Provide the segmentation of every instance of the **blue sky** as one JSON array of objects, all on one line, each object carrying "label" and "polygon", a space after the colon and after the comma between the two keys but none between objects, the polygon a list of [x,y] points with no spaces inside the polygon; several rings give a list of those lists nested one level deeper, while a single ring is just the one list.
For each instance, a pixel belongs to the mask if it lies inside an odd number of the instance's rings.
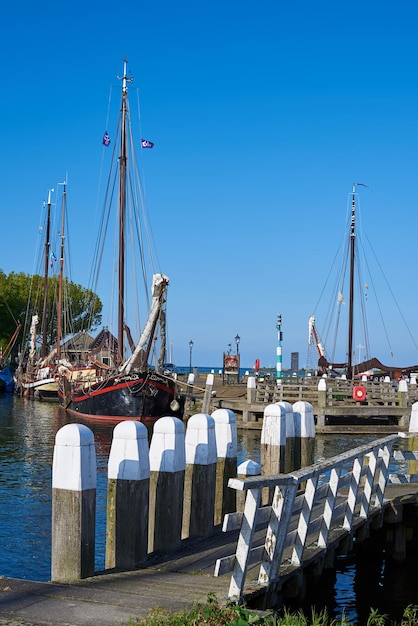
[{"label": "blue sky", "polygon": [[[353,0],[349,2],[276,0],[192,2],[188,0],[151,2],[51,2],[30,3],[26,0],[3,7],[1,49],[2,69],[0,181],[2,211],[0,269],[32,273],[41,209],[48,190],[67,176],[72,279],[86,286],[95,236],[92,232],[110,85],[115,85],[125,56],[140,91],[142,133],[156,145],[143,157],[148,206],[162,270],[170,277],[169,336],[176,364],[189,364],[189,339],[194,340],[193,363],[202,366],[220,366],[223,352],[239,333],[242,366],[250,367],[258,357],[264,367],[276,365],[276,316],[282,314],[283,366],[290,367],[290,352],[299,352],[301,367],[307,363],[308,317],[315,311],[320,328],[320,313],[315,308],[344,229],[349,194],[354,181],[369,185],[359,192],[363,230],[371,241],[387,280],[378,298],[387,329],[379,333],[377,311],[370,306],[371,352],[386,364],[418,364],[416,313],[418,298],[415,286],[418,189],[415,178],[418,164],[417,5],[411,0],[397,3]],[[406,333],[398,309],[409,326]],[[397,307],[389,307],[394,294]]]}]

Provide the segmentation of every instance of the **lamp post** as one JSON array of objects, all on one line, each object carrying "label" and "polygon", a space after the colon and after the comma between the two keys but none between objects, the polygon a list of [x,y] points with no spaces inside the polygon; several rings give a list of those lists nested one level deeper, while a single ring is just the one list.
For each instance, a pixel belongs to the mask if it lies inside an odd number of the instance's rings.
[{"label": "lamp post", "polygon": [[191,340],[190,339],[189,344],[190,357],[189,364],[189,373],[193,372],[192,371],[192,357],[193,341]]},{"label": "lamp post", "polygon": [[237,362],[237,381],[239,384],[240,378],[240,361],[239,350],[240,336],[237,334],[235,337],[236,346]]}]

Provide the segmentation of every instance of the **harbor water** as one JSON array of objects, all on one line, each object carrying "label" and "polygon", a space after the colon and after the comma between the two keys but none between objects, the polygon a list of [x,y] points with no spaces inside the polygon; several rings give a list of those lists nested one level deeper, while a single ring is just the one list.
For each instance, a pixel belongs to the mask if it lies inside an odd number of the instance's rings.
[{"label": "harbor water", "polygon": [[[51,475],[53,450],[56,432],[63,426],[74,420],[57,405],[28,400],[7,394],[0,397],[0,575],[38,581],[50,581],[51,547]],[[412,571],[412,562],[397,564],[386,561],[384,553],[373,561],[362,562],[362,555],[350,554],[339,561],[337,570],[327,571],[321,578],[321,583],[306,600],[310,607],[313,603],[320,609],[326,606],[333,617],[345,616],[355,621],[358,615],[372,607],[397,619],[408,604],[418,604],[418,588],[416,584],[416,565]],[[97,495],[96,570],[104,570],[107,464],[113,429],[112,425],[88,424],[94,434],[98,467]],[[316,460],[331,457],[379,436],[366,437],[318,435],[316,439]],[[260,431],[238,431],[238,462],[248,459],[260,461]]]}]

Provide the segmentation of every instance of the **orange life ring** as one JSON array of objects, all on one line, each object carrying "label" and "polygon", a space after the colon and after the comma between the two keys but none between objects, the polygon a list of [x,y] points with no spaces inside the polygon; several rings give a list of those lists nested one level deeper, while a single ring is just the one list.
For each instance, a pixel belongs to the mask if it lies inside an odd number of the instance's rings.
[{"label": "orange life ring", "polygon": [[366,389],[364,386],[358,385],[353,387],[353,399],[356,401],[365,401],[366,399]]}]

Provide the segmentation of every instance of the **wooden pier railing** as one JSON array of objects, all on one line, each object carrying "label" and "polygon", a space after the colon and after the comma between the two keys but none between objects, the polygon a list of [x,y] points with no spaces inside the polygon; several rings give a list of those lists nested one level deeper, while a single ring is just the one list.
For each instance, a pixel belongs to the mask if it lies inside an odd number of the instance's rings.
[{"label": "wooden pier railing", "polygon": [[[404,380],[398,382],[390,381],[353,381],[337,378],[324,378],[306,377],[295,380],[278,382],[274,379],[259,382],[250,376],[247,381],[247,397],[213,400],[217,406],[230,409],[242,415],[242,422],[255,422],[262,416],[264,407],[269,404],[285,401],[292,403],[303,401],[312,404],[318,428],[324,427],[337,417],[342,423],[350,417],[387,419],[397,426],[399,430],[408,430],[410,411],[413,404],[418,401],[418,388],[415,379],[410,383]],[[360,397],[354,392],[358,388],[362,389]]]},{"label": "wooden pier railing", "polygon": [[[226,515],[223,527],[224,532],[241,529],[235,554],[217,560],[215,576],[232,572],[229,593],[230,600],[239,601],[244,597],[268,589],[267,593],[278,594],[287,580],[314,562],[321,569],[327,558],[333,558],[335,549],[343,540],[353,541],[354,533],[361,529],[367,534],[371,518],[381,525],[385,489],[387,484],[393,444],[399,440],[398,435],[392,435],[356,448],[333,458],[290,473],[276,476],[257,476],[241,479],[237,478],[229,480],[229,486],[239,492],[246,491],[244,511]],[[261,506],[263,489],[275,489],[271,505]],[[416,458],[416,453],[411,454],[402,458]]]}]

